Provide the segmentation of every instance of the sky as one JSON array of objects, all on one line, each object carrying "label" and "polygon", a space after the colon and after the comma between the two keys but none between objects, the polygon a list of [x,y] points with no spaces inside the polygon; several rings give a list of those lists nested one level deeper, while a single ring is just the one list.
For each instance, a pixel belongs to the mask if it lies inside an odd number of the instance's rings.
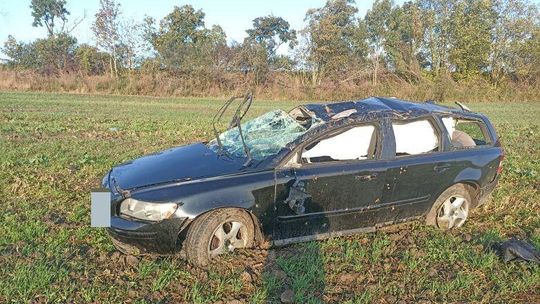
[{"label": "sky", "polygon": [[[207,27],[218,23],[225,31],[228,41],[242,41],[246,35],[245,31],[252,26],[252,20],[258,17],[272,14],[276,16],[282,17],[290,23],[291,27],[298,30],[304,27],[304,19],[306,11],[311,8],[316,8],[324,6],[326,0],[205,0],[116,0],[120,4],[124,19],[140,21],[147,15],[159,20],[172,11],[174,6],[189,4],[198,9],[202,9],[205,14],[205,23]],[[33,19],[31,15],[30,0],[0,0],[0,44],[7,40],[8,35],[12,35],[18,40],[27,42],[39,38],[46,38],[46,29],[42,27],[31,27]],[[91,25],[99,6],[99,0],[67,0],[67,9],[71,13],[67,24],[71,25],[75,20],[86,16],[83,22],[71,33],[77,38],[79,43],[86,43],[95,44],[91,29]],[[373,1],[356,0],[359,11],[359,15],[363,16],[372,5]],[[400,3],[404,1],[396,1]]]}]

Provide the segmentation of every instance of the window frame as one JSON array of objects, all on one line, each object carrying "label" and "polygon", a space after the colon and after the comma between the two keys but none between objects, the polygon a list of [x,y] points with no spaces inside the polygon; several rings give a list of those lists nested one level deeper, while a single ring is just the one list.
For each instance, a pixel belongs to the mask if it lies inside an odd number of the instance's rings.
[{"label": "window frame", "polygon": [[[487,148],[494,147],[495,141],[489,129],[487,123],[483,119],[472,117],[467,117],[456,115],[447,114],[440,116],[440,121],[443,126],[448,139],[449,147],[448,151],[462,151]],[[451,135],[444,124],[443,119],[450,117],[454,119],[476,123],[479,127],[485,139],[490,141],[485,143],[487,144],[482,145],[478,145],[469,147],[458,147],[454,146],[452,142]]]},{"label": "window frame", "polygon": [[[401,159],[408,158],[419,157],[442,153],[446,151],[446,144],[443,138],[443,131],[437,120],[431,115],[427,116],[423,116],[414,118],[400,119],[390,118],[389,125],[389,131],[392,135],[392,139],[394,143],[394,148],[393,155],[390,157],[393,159]],[[396,136],[394,132],[393,125],[394,122],[407,122],[411,123],[413,122],[420,121],[425,120],[430,123],[438,139],[438,150],[430,152],[416,154],[406,155],[397,155]]]},{"label": "window frame", "polygon": [[[311,138],[303,142],[296,147],[285,157],[282,160],[276,168],[299,168],[319,166],[337,165],[376,161],[381,159],[381,152],[383,144],[382,137],[382,127],[379,120],[368,121],[356,122],[335,128],[330,129],[325,131],[313,138]],[[302,162],[301,158],[304,148],[318,141],[340,134],[357,127],[361,127],[362,126],[373,126],[374,128],[373,134],[376,136],[375,145],[375,151],[372,159],[360,159],[342,160],[307,163]],[[296,157],[296,161],[294,166],[287,166],[294,157]]]}]

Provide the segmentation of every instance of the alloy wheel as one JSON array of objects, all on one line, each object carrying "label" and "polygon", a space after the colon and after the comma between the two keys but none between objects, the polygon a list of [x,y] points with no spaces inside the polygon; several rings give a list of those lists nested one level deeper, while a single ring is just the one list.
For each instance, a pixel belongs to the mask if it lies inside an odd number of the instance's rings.
[{"label": "alloy wheel", "polygon": [[459,195],[453,195],[446,200],[441,206],[438,211],[437,216],[437,224],[440,228],[449,229],[456,228],[462,226],[467,218],[468,217],[469,205],[468,201],[463,197]]},{"label": "alloy wheel", "polygon": [[247,227],[243,223],[235,221],[227,221],[218,226],[215,230],[210,240],[208,247],[208,252],[211,257],[215,257],[216,256],[227,252],[231,252],[238,248],[243,248],[247,246],[248,242],[247,238],[248,234],[247,231]]}]

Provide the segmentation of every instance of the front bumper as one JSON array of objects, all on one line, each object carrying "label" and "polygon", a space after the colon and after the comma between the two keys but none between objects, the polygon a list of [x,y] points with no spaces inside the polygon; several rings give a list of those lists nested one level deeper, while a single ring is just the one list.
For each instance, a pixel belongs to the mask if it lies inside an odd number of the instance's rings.
[{"label": "front bumper", "polygon": [[154,253],[167,254],[174,253],[180,249],[178,237],[180,233],[186,227],[189,220],[186,218],[173,218],[157,222],[145,222],[128,219],[117,216],[111,216],[111,225],[107,230],[111,237],[120,242],[137,248],[141,254],[150,253]]}]

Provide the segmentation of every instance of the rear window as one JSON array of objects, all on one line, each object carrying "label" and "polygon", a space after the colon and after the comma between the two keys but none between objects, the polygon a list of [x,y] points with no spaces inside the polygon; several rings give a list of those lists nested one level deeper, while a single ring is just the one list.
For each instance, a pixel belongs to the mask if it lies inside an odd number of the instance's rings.
[{"label": "rear window", "polygon": [[487,132],[487,128],[483,122],[475,120],[462,119],[451,117],[445,117],[441,119],[447,130],[453,147],[458,149],[471,148],[481,146],[490,145],[491,141]]},{"label": "rear window", "polygon": [[396,156],[401,156],[412,155],[435,152],[439,150],[439,138],[437,132],[429,120],[425,119],[420,120],[404,122],[394,121],[392,125],[395,138],[396,150]]}]

